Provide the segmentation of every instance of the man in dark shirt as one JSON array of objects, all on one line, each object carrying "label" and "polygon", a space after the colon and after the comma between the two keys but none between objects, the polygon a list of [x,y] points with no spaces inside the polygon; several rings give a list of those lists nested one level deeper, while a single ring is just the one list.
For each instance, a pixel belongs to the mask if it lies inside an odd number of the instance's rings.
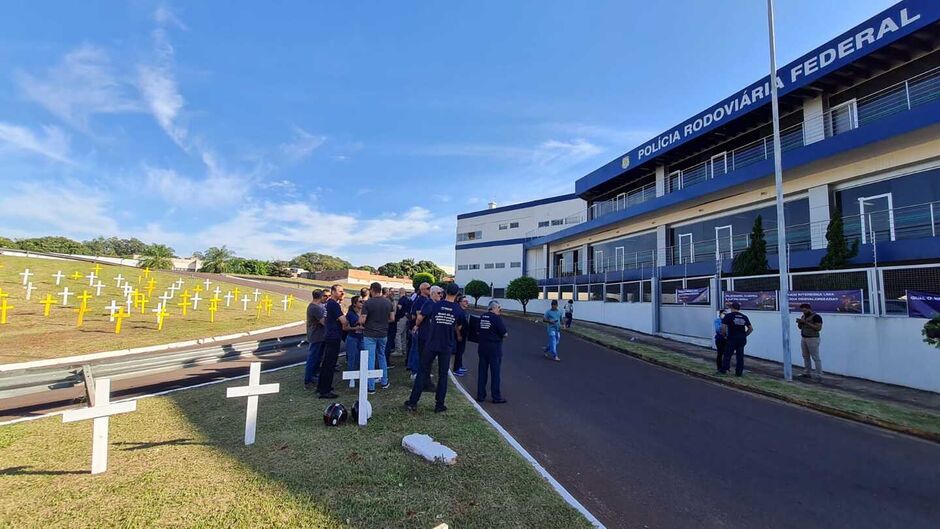
[{"label": "man in dark shirt", "polygon": [[399,289],[395,315],[395,319],[397,326],[396,351],[398,355],[407,355],[410,348],[410,339],[408,314],[411,306],[412,300],[410,295],[403,289]]},{"label": "man in dark shirt", "polygon": [[317,389],[318,397],[322,399],[330,399],[338,397],[333,391],[333,379],[342,337],[342,326],[339,320],[343,315],[341,304],[345,294],[342,285],[332,285],[330,297],[325,306],[325,337],[323,349],[323,357]]},{"label": "man in dark shirt", "polygon": [[[467,371],[463,364],[463,356],[466,350],[467,340],[469,332],[462,332],[460,339],[457,344],[456,351],[454,357],[453,372],[455,376],[461,377],[466,375]],[[457,300],[463,314],[463,319],[460,323],[465,330],[469,330],[469,301],[467,297],[463,295],[458,295]]]},{"label": "man in dark shirt", "polygon": [[735,376],[742,376],[744,367],[744,349],[747,342],[746,338],[753,332],[753,328],[747,316],[740,312],[740,304],[735,302],[731,304],[731,310],[722,319],[721,332],[726,338],[726,343],[721,370],[719,370],[719,374],[724,375],[729,371],[731,355],[734,354],[736,358],[735,367]]},{"label": "man in dark shirt", "polygon": [[502,341],[508,333],[500,315],[501,309],[500,304],[494,300],[489,303],[488,311],[480,316],[478,336],[478,379],[476,400],[482,403],[486,397],[486,390],[488,371],[491,379],[491,390],[492,402],[498,404],[507,402],[501,396],[500,377],[502,350]]},{"label": "man in dark shirt", "polygon": [[429,301],[431,284],[427,283],[422,283],[419,287],[418,294],[412,302],[410,306],[408,315],[409,321],[409,333],[412,337],[411,344],[408,355],[407,363],[407,367],[414,377],[420,369],[420,354],[423,347],[419,336],[414,332],[416,320],[425,303]]},{"label": "man in dark shirt", "polygon": [[449,283],[446,288],[446,299],[430,303],[426,303],[416,321],[419,332],[425,327],[425,342],[419,372],[414,382],[410,398],[404,404],[409,411],[415,411],[424,387],[425,374],[430,372],[435,359],[438,359],[438,377],[435,412],[443,412],[448,410],[444,404],[447,390],[447,376],[451,355],[455,350],[461,331],[462,312],[455,300],[460,288],[454,283]]},{"label": "man in dark shirt", "polygon": [[801,348],[804,361],[804,373],[800,376],[803,378],[812,378],[812,363],[815,363],[816,373],[816,379],[822,381],[822,370],[819,350],[820,342],[820,333],[822,328],[823,320],[821,316],[813,312],[810,304],[806,303],[799,305],[803,316],[795,320],[801,332]]},{"label": "man in dark shirt", "polygon": [[306,313],[306,339],[309,345],[308,355],[304,375],[304,382],[305,388],[309,388],[318,378],[325,332],[325,311],[322,304],[323,290],[317,289],[312,292],[312,302],[308,305]]},{"label": "man in dark shirt", "polygon": [[[389,387],[387,359],[385,352],[387,342],[389,321],[393,319],[393,303],[382,294],[382,288],[379,282],[373,282],[370,286],[370,297],[363,306],[360,317],[360,321],[364,327],[364,345],[369,355],[369,369],[375,369],[377,365],[383,372],[381,383],[384,390]],[[375,379],[369,379],[368,388],[370,392],[375,392]]]}]

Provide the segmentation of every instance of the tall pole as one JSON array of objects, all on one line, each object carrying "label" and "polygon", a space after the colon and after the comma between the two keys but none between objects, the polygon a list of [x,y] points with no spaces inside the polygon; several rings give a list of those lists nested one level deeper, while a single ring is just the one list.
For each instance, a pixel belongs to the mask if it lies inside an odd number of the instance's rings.
[{"label": "tall pole", "polygon": [[774,0],[767,0],[769,35],[770,69],[770,79],[772,110],[774,162],[776,197],[778,262],[779,272],[779,294],[781,298],[779,303],[781,322],[781,339],[783,354],[784,380],[792,382],[792,363],[790,347],[789,296],[789,265],[787,257],[786,229],[783,196],[783,187],[779,115],[776,71],[774,13]]}]

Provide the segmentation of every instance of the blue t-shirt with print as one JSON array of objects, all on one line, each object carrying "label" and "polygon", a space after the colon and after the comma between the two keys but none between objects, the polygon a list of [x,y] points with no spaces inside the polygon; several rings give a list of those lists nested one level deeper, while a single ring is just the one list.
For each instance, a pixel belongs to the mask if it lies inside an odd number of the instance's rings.
[{"label": "blue t-shirt with print", "polygon": [[421,312],[423,319],[419,331],[425,330],[425,349],[434,352],[455,352],[457,341],[456,330],[465,318],[464,313],[457,302],[442,300],[435,303],[426,303]]}]

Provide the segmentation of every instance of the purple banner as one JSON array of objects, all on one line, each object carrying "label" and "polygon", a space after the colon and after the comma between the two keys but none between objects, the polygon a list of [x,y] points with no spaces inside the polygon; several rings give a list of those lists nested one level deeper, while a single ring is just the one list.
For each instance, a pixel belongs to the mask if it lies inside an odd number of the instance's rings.
[{"label": "purple banner", "polygon": [[704,288],[688,289],[676,289],[676,302],[684,304],[707,304],[709,301],[709,287],[702,287]]},{"label": "purple banner", "polygon": [[770,311],[777,310],[777,291],[759,291],[753,292],[731,291],[727,291],[723,293],[724,308],[730,308],[731,303],[736,302],[740,304],[742,310],[765,310]]},{"label": "purple banner", "polygon": [[929,293],[907,290],[906,295],[908,317],[921,318],[931,319],[940,313],[940,294]]},{"label": "purple banner", "polygon": [[833,291],[791,291],[789,297],[789,307],[791,311],[798,311],[801,304],[806,303],[810,304],[814,312],[821,313],[842,313],[859,314],[863,313],[863,299],[864,295],[862,290],[835,290]]}]

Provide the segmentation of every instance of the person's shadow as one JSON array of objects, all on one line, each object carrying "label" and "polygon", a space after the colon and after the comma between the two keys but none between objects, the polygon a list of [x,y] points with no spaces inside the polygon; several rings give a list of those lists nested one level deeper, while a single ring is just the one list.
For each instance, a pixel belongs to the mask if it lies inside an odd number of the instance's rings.
[{"label": "person's shadow", "polygon": [[8,475],[12,476],[21,475],[74,475],[87,474],[90,472],[86,470],[34,470],[29,466],[17,466],[0,469],[0,475]]}]

